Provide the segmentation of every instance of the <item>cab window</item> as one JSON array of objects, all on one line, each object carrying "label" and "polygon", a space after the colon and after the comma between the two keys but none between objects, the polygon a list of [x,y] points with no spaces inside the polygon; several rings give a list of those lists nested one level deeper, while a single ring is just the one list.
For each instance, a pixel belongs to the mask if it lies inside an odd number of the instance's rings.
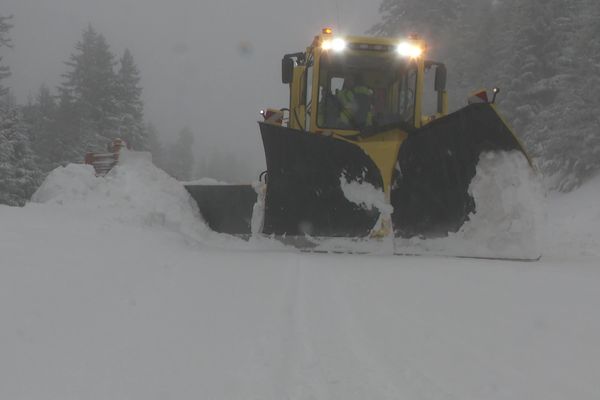
[{"label": "cab window", "polygon": [[400,122],[413,124],[417,71],[416,63],[389,57],[366,55],[353,55],[349,54],[339,55],[322,55],[319,75],[318,108],[317,124],[319,128],[350,130],[358,130],[371,126],[384,126]]}]

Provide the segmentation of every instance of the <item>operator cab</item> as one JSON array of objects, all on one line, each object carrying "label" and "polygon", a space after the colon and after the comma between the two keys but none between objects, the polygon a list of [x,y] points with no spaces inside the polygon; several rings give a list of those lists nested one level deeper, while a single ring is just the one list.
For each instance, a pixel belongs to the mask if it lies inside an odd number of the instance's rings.
[{"label": "operator cab", "polygon": [[[317,128],[325,129],[357,130],[374,126],[384,126],[397,123],[413,124],[416,87],[417,83],[417,64],[413,61],[367,55],[355,54],[349,55],[328,54],[321,56],[318,81]],[[349,93],[350,101],[344,101],[345,93]]]},{"label": "operator cab", "polygon": [[[285,55],[282,61],[282,82],[290,84],[289,127],[314,133],[324,133],[351,136],[367,132],[376,133],[392,128],[407,130],[418,128],[432,120],[447,113],[447,97],[445,89],[445,68],[443,64],[424,60],[426,44],[415,35],[401,41],[392,38],[347,37],[334,37],[332,29],[324,29],[321,35],[317,36],[305,52]],[[435,105],[431,115],[422,116],[423,88],[426,71],[432,71],[435,66],[435,89],[437,96],[429,96]]]}]

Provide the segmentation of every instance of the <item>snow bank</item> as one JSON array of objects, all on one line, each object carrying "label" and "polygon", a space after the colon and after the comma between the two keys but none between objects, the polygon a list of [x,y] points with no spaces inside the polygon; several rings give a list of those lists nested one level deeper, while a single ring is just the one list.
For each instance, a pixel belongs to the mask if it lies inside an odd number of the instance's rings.
[{"label": "snow bank", "polygon": [[33,202],[83,209],[105,220],[151,227],[160,227],[186,235],[198,240],[206,236],[208,230],[199,213],[196,204],[184,188],[182,184],[152,164],[150,153],[122,151],[119,164],[104,177],[96,177],[93,168],[88,165],[70,164],[65,167],[60,167],[51,172],[32,198]]},{"label": "snow bank", "polygon": [[600,201],[600,174],[578,189],[569,193],[552,193],[548,200],[548,220],[544,239],[544,253],[561,258],[570,258],[574,256],[600,256]]},{"label": "snow bank", "polygon": [[[88,215],[92,217],[93,224],[101,229],[113,228],[114,223],[136,227],[157,229],[182,235],[185,243],[234,250],[278,250],[286,248],[280,242],[259,236],[248,242],[226,234],[220,234],[211,230],[203,220],[196,203],[186,190],[183,184],[153,165],[149,152],[121,152],[120,162],[104,177],[96,177],[92,166],[77,164],[70,164],[65,167],[60,167],[51,172],[41,186],[32,197],[32,201],[50,207],[61,207],[60,212],[69,215]],[[217,184],[215,180],[203,179],[204,184]]]}]

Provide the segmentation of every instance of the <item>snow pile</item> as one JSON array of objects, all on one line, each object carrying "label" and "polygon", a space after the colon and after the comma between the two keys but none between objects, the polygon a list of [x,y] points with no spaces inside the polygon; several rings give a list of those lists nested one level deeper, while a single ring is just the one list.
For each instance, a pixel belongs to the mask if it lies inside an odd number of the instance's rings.
[{"label": "snow pile", "polygon": [[600,201],[600,174],[580,188],[572,192],[564,194],[560,193],[554,193],[549,197],[548,206],[548,220],[545,238],[544,253],[562,258],[577,256],[591,256],[596,257],[600,256]]},{"label": "snow pile", "polygon": [[200,239],[207,235],[208,230],[199,213],[196,204],[187,192],[183,185],[153,165],[149,153],[122,151],[119,164],[104,177],[96,177],[93,168],[88,165],[71,164],[64,167],[60,167],[51,172],[45,181],[32,197],[32,202],[66,206],[74,210],[82,210],[106,220],[149,227],[158,227],[177,232],[196,239]]},{"label": "snow pile", "polygon": [[466,240],[483,250],[483,256],[488,251],[497,256],[524,258],[537,258],[540,254],[540,234],[543,228],[543,211],[544,197],[540,181],[530,167],[525,157],[519,152],[494,152],[481,155],[476,174],[470,186],[470,194],[475,198],[476,210],[458,233],[450,236]]},{"label": "snow pile", "polygon": [[540,255],[544,214],[543,210],[544,198],[540,181],[521,152],[489,152],[481,155],[475,175],[468,190],[475,200],[476,209],[458,232],[449,234],[446,238],[422,240],[417,238],[397,241],[397,252],[432,252],[439,255],[528,259],[537,259]]}]

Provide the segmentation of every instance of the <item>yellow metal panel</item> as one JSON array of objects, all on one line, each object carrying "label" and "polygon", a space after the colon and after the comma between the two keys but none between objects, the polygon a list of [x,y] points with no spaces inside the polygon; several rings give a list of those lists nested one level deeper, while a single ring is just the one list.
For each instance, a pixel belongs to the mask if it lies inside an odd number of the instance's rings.
[{"label": "yellow metal panel", "polygon": [[290,128],[295,129],[304,130],[305,120],[305,110],[304,106],[301,102],[302,91],[304,86],[304,78],[305,66],[296,66],[293,71],[293,78],[290,90],[290,113],[289,124]]},{"label": "yellow metal panel", "polygon": [[448,113],[448,92],[445,90],[444,89],[441,93],[442,101],[442,115],[447,115]]},{"label": "yellow metal panel", "polygon": [[417,60],[417,78],[415,98],[414,117],[414,124],[416,128],[420,128],[423,125],[421,124],[422,118],[422,106],[424,83],[424,60],[421,58]]},{"label": "yellow metal panel", "polygon": [[312,85],[313,95],[312,99],[313,103],[312,108],[310,132],[312,133],[316,133],[320,132],[318,125],[319,99],[320,76],[321,50],[319,47],[315,47],[312,49],[313,67],[313,74],[312,76],[313,80]]},{"label": "yellow metal panel", "polygon": [[334,135],[337,139],[342,140],[360,147],[373,161],[379,170],[382,178],[386,200],[389,204],[389,197],[391,190],[391,184],[394,170],[398,156],[399,150],[404,140],[408,137],[407,133],[399,129],[393,129],[364,139],[354,140],[341,136]]},{"label": "yellow metal panel", "polygon": [[[404,140],[408,137],[407,133],[399,129],[394,129],[368,138],[356,141],[343,137],[336,137],[336,138],[353,144],[361,148],[369,157],[374,163],[378,169],[382,178],[385,203],[391,204],[391,188],[394,171],[397,161],[400,148]],[[380,225],[374,227],[370,236],[376,238],[382,238],[393,234],[393,229],[391,220],[391,216],[387,215],[379,221]]]}]

